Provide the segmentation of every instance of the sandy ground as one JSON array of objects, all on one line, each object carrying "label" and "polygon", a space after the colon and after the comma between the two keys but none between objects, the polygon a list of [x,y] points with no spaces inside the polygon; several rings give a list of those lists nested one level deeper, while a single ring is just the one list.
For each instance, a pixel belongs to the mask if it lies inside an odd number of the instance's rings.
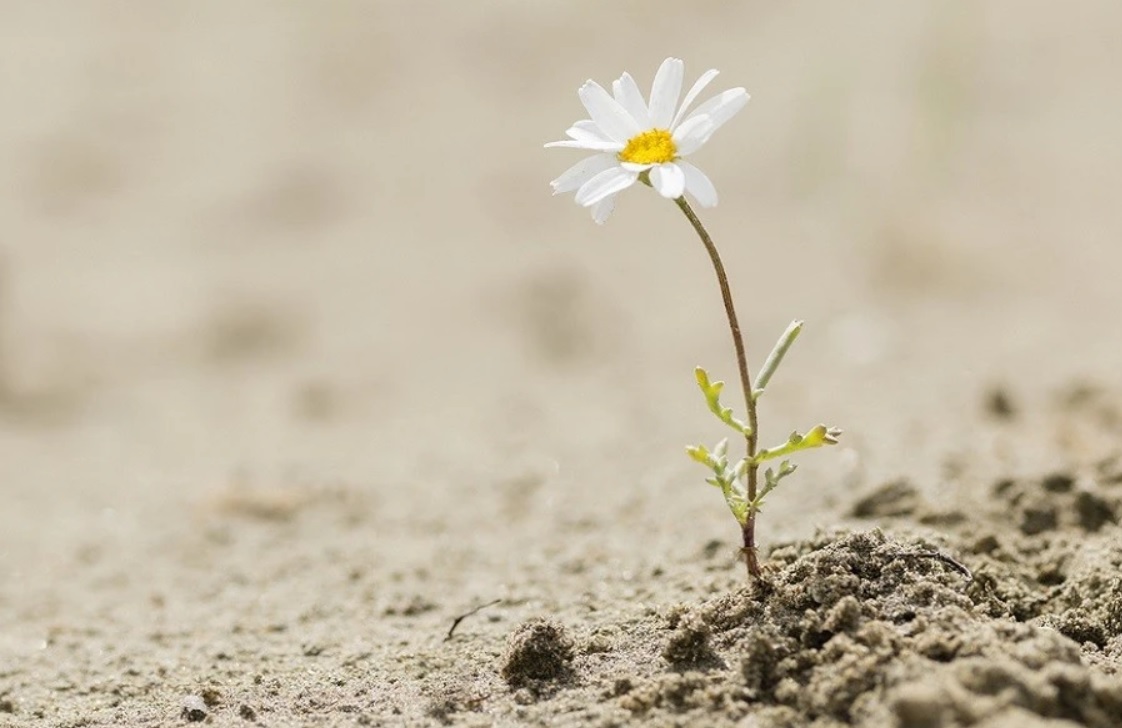
[{"label": "sandy ground", "polygon": [[[1120,271],[1122,152],[1118,2],[823,3],[56,2],[0,2],[0,726],[170,726],[200,720],[231,726],[479,725],[940,726],[1122,725],[1122,446]],[[695,364],[735,381],[731,349],[709,263],[678,211],[645,189],[630,190],[605,228],[546,184],[577,157],[540,147],[582,116],[576,86],[629,70],[646,84],[665,55],[684,57],[689,78],[717,66],[719,87],[747,86],[754,99],[698,156],[723,197],[704,217],[726,257],[755,364],[792,317],[809,323],[762,405],[765,441],[824,420],[846,429],[842,446],[810,454],[771,500],[759,533],[773,570],[767,583],[748,586],[736,557],[737,527],[682,446],[722,436],[693,386]],[[935,549],[969,567],[973,580],[929,555]]]}]

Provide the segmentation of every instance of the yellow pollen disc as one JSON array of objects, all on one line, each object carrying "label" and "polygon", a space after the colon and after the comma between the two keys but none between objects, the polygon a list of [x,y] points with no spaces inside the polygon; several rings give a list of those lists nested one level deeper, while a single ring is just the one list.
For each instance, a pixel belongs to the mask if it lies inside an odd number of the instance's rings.
[{"label": "yellow pollen disc", "polygon": [[672,162],[677,157],[677,149],[670,132],[666,130],[656,129],[643,132],[629,140],[625,148],[618,155],[619,161],[641,164],[658,164]]}]

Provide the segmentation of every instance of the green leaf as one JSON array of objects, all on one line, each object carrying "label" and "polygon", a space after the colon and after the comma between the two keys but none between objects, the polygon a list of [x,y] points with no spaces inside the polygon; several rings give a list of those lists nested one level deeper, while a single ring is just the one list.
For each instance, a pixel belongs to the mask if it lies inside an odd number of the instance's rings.
[{"label": "green leaf", "polygon": [[813,428],[804,435],[796,431],[791,434],[785,444],[770,448],[766,448],[759,451],[754,459],[756,464],[804,450],[811,449],[827,445],[837,444],[842,431],[836,428],[830,428],[820,424]]},{"label": "green leaf", "polygon": [[778,368],[787,352],[800,333],[804,322],[800,320],[795,320],[790,324],[777,341],[764,363],[753,387],[752,398],[757,399],[762,395],[774,373]]},{"label": "green leaf", "polygon": [[695,372],[695,378],[706,400],[709,410],[721,421],[741,434],[747,435],[750,431],[747,424],[734,417],[732,410],[721,405],[720,396],[725,383],[721,381],[711,381],[707,371],[701,367],[696,367]]},{"label": "green leaf", "polygon": [[705,465],[709,465],[711,458],[709,450],[704,445],[700,445],[696,446],[687,446],[686,449],[687,454],[694,460]]},{"label": "green leaf", "polygon": [[842,433],[841,429],[833,428],[828,428],[824,425],[820,424],[810,430],[803,439],[803,444],[805,448],[818,447],[824,445],[833,445],[838,443],[838,438]]}]

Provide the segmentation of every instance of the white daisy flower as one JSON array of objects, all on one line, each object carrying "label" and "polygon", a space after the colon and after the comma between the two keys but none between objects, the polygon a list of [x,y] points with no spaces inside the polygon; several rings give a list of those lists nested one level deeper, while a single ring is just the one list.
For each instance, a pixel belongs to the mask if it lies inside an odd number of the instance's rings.
[{"label": "white daisy flower", "polygon": [[595,81],[586,81],[577,92],[591,119],[576,122],[567,132],[568,140],[547,143],[545,147],[568,147],[598,152],[570,168],[551,183],[555,195],[575,190],[575,202],[591,209],[594,221],[602,225],[612,212],[616,195],[631,186],[643,176],[664,198],[677,199],[687,192],[704,208],[717,205],[717,193],[711,181],[703,172],[683,159],[703,146],[717,129],[744,107],[750,97],[744,88],[729,89],[705,102],[687,116],[686,112],[699,94],[719,73],[711,69],[699,78],[678,106],[685,66],[680,59],[666,58],[654,78],[648,106],[633,78],[627,72],[613,83],[611,95]]}]

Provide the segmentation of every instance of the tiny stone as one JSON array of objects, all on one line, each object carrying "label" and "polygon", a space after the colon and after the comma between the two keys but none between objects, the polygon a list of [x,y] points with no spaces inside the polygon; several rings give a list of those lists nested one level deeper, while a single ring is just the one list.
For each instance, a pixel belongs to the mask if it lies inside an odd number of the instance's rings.
[{"label": "tiny stone", "polygon": [[1021,514],[1020,530],[1026,535],[1036,535],[1043,532],[1056,529],[1058,522],[1058,516],[1054,508],[1046,507],[1026,507]]},{"label": "tiny stone", "polygon": [[613,684],[611,695],[615,697],[619,697],[629,693],[635,688],[631,680],[627,678],[618,678]]},{"label": "tiny stone", "polygon": [[980,554],[991,554],[1000,548],[1000,542],[994,534],[987,534],[978,538],[971,547],[972,552]]},{"label": "tiny stone", "polygon": [[993,487],[993,494],[996,496],[1004,496],[1014,489],[1016,482],[1015,480],[1006,478],[1007,479],[1002,479],[996,482]]},{"label": "tiny stone", "polygon": [[1117,522],[1117,517],[1111,504],[1104,498],[1096,494],[1084,491],[1077,494],[1075,506],[1081,528],[1090,532],[1098,532],[1105,524]]},{"label": "tiny stone", "polygon": [[1013,418],[1016,414],[1016,410],[1007,391],[1003,388],[999,386],[994,388],[987,394],[986,401],[986,408],[988,412],[998,419],[1008,420]]},{"label": "tiny stone", "polygon": [[1063,493],[1070,492],[1073,488],[1075,484],[1075,479],[1070,474],[1064,473],[1054,473],[1047,476],[1042,480],[1041,485],[1045,491],[1055,493]]},{"label": "tiny stone", "polygon": [[246,720],[256,720],[256,711],[250,706],[245,704],[239,705],[238,713],[240,717]]},{"label": "tiny stone", "polygon": [[712,559],[725,548],[724,542],[716,539],[711,539],[706,542],[702,549],[703,558],[708,559]]},{"label": "tiny stone", "polygon": [[913,514],[920,508],[920,496],[915,487],[903,480],[898,480],[883,485],[868,495],[857,501],[852,507],[850,513],[854,516],[860,518],[879,518],[908,516]]},{"label": "tiny stone", "polygon": [[196,695],[188,695],[183,700],[183,708],[181,712],[181,717],[189,722],[200,722],[206,719],[208,713],[206,704],[202,696]]},{"label": "tiny stone", "polygon": [[589,639],[584,648],[585,654],[597,654],[606,653],[612,651],[612,642],[607,636],[601,635],[595,635]]}]

